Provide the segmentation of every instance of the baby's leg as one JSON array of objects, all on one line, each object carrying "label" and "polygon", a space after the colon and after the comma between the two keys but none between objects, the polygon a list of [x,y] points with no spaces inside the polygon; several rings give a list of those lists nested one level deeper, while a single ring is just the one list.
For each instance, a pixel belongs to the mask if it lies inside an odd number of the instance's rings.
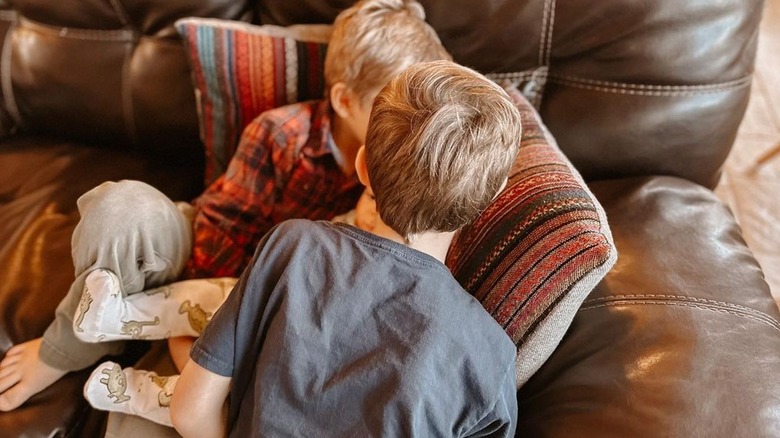
[{"label": "baby's leg", "polygon": [[122,369],[118,363],[106,362],[97,367],[90,376],[84,387],[84,396],[94,408],[102,410],[137,415],[163,425],[172,427],[169,410],[170,400],[179,376],[162,377],[153,372],[138,370],[131,368]]},{"label": "baby's leg", "polygon": [[233,288],[236,282],[236,278],[201,279],[176,282],[129,296],[123,298],[118,277],[109,270],[99,269],[92,272],[87,276],[81,301],[73,320],[73,327],[77,337],[85,342],[101,342],[125,339],[165,339],[170,337],[187,336],[197,337]]},{"label": "baby's leg", "polygon": [[83,195],[77,202],[81,219],[75,229],[72,240],[72,253],[76,277],[68,293],[58,307],[53,321],[47,329],[43,337],[12,347],[0,365],[0,410],[12,410],[56,381],[69,371],[82,369],[93,364],[102,356],[119,352],[123,346],[119,343],[85,344],[75,337],[72,319],[83,293],[85,277],[96,268],[106,268],[117,274],[121,281],[124,293],[129,294],[143,290],[145,286],[173,281],[178,276],[190,254],[191,242],[191,223],[167,197],[147,184],[135,181],[123,181],[116,183],[104,183]]},{"label": "baby's leg", "polygon": [[98,268],[113,272],[122,295],[129,296],[158,285],[174,281],[181,272],[191,252],[191,225],[172,201],[159,191],[145,183],[125,180],[116,183],[110,182],[102,184],[79,198],[77,203],[81,217],[72,237],[72,256],[77,277],[66,298],[58,307],[54,321],[46,331],[41,348],[41,359],[55,367],[70,370],[82,369],[95,363],[102,356],[120,351],[122,344],[113,343],[87,344],[78,339],[74,330],[74,313],[86,304],[81,300],[84,290],[87,276]]},{"label": "baby's leg", "polygon": [[16,345],[9,349],[0,365],[0,411],[11,411],[26,401],[30,396],[39,392],[58,380],[68,372],[52,367],[39,359],[39,353],[41,342],[41,337],[30,341]]}]

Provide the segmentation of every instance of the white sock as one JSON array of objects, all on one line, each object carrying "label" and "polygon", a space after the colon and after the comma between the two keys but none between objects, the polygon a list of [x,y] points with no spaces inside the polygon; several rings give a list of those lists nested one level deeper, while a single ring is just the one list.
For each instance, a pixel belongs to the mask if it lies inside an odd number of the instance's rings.
[{"label": "white sock", "polygon": [[172,394],[179,376],[162,377],[153,372],[138,370],[131,368],[122,369],[116,362],[103,362],[92,373],[85,384],[83,392],[85,397],[93,407],[100,410],[117,412],[139,416],[159,424],[172,427],[169,407]]},{"label": "white sock", "polygon": [[202,279],[181,281],[124,297],[121,291],[119,280],[113,272],[103,269],[96,269],[85,278],[85,288],[73,321],[74,332],[78,338],[85,342],[101,342],[115,340],[140,339],[164,339],[176,336],[198,336],[235,285],[237,278]]}]

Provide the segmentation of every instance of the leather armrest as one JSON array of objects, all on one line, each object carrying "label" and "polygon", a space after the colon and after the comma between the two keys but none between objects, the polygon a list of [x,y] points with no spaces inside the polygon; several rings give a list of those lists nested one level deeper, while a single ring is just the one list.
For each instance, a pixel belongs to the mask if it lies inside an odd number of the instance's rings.
[{"label": "leather armrest", "polygon": [[774,436],[780,428],[780,400],[776,383],[780,380],[780,316],[757,263],[749,251],[729,210],[708,189],[671,176],[603,181],[590,185],[606,209],[619,255],[618,263],[582,305],[567,335],[551,358],[519,393],[519,435],[542,436],[612,436],[619,437],[698,436],[719,437],[748,436]]}]

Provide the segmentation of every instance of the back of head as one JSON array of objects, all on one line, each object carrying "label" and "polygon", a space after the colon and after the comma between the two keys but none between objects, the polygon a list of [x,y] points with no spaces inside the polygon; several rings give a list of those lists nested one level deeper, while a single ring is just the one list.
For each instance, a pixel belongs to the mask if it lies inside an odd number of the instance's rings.
[{"label": "back of head", "polygon": [[445,59],[448,60],[452,58],[442,45],[435,31],[424,21],[425,15],[422,6],[414,0],[364,0],[343,11],[337,16],[326,54],[324,74],[327,88],[338,82],[342,82],[358,95],[365,96],[367,92],[380,88],[395,75],[413,63]]},{"label": "back of head", "polygon": [[377,209],[383,221],[405,238],[426,231],[454,231],[472,221],[491,201],[501,188],[514,161],[521,138],[520,112],[503,89],[477,72],[448,61],[436,61],[416,64],[395,77],[384,87],[375,100],[366,137],[366,159],[370,181],[376,197]]}]

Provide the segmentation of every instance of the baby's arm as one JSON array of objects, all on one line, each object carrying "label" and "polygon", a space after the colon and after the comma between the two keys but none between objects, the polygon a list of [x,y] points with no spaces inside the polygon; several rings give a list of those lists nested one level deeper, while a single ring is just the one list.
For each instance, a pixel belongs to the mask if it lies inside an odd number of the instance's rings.
[{"label": "baby's arm", "polygon": [[170,406],[171,419],[176,430],[184,437],[196,436],[201,437],[222,437],[227,436],[227,399],[230,389],[231,377],[226,377],[210,372],[193,361],[188,361],[177,383]]}]

